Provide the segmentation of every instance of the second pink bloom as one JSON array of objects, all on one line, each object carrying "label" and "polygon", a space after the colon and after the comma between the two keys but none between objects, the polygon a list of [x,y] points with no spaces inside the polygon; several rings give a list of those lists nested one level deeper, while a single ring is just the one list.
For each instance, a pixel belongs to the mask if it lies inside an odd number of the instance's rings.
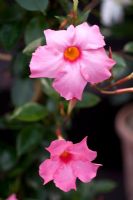
[{"label": "second pink bloom", "polygon": [[80,142],[81,143],[73,144],[72,142],[64,140],[57,140],[53,141],[47,149],[50,153],[50,159],[46,159],[40,166],[39,169],[39,173],[40,175],[43,179],[45,184],[53,180],[56,186],[62,190],[66,192],[70,191],[71,189],[75,189],[76,191],[76,180],[77,178],[81,180],[83,182],[89,182],[95,177],[97,173],[97,169],[98,169],[100,165],[90,162],[96,158],[97,154],[95,151],[91,151],[87,146],[87,137]]}]

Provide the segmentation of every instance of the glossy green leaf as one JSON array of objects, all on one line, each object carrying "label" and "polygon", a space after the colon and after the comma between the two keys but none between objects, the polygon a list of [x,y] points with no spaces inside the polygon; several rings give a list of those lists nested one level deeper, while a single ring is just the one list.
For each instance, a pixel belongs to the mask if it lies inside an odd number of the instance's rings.
[{"label": "glossy green leaf", "polygon": [[84,93],[83,95],[83,97],[82,101],[78,101],[77,105],[75,106],[79,108],[91,107],[96,106],[100,101],[100,97],[92,93],[88,93],[90,92],[86,93],[88,92]]},{"label": "glossy green leaf", "polygon": [[[6,199],[1,197],[7,197],[7,195],[9,191],[10,182],[9,179],[5,178],[2,180],[1,178],[0,185],[0,200],[3,200]],[[2,172],[2,171],[1,170],[1,172]]]},{"label": "glossy green leaf", "polygon": [[124,59],[124,57],[123,59],[120,55],[116,54],[113,54],[113,58],[116,62],[116,64],[113,68],[112,70],[114,79],[119,79],[123,74],[124,76],[124,73],[126,69],[126,63]]},{"label": "glossy green leaf", "polygon": [[11,119],[17,119],[23,121],[29,122],[33,122],[38,121],[44,118],[46,115],[47,114],[46,111],[45,107],[41,105],[36,103],[31,102],[29,103],[28,103],[16,109],[11,117]]},{"label": "glossy green leaf", "polygon": [[1,115],[0,120],[0,130],[8,128],[6,126],[6,121],[3,115],[3,118]]},{"label": "glossy green leaf", "polygon": [[78,24],[82,23],[86,21],[87,21],[89,14],[90,14],[90,10],[86,10],[88,11],[84,11],[80,12],[80,16],[78,18]]},{"label": "glossy green leaf", "polygon": [[17,138],[17,152],[19,156],[23,154],[29,152],[27,151],[32,151],[33,147],[34,148],[41,142],[44,130],[44,129],[41,125],[37,124],[35,125],[29,126],[22,129]]},{"label": "glossy green leaf", "polygon": [[114,95],[110,96],[109,100],[110,104],[112,104],[114,106],[118,106],[126,104],[130,101],[131,98],[132,100],[132,93],[127,93],[126,95],[124,94]]},{"label": "glossy green leaf", "polygon": [[58,93],[52,88],[52,84],[50,83],[52,83],[51,80],[48,80],[44,78],[42,78],[41,81],[43,92],[49,96],[50,97],[52,97],[58,99],[59,97]]},{"label": "glossy green leaf", "polygon": [[39,11],[44,12],[46,9],[48,5],[48,0],[16,0],[17,3],[22,7],[27,10],[34,11]]},{"label": "glossy green leaf", "polygon": [[[4,1],[5,6],[4,4],[3,7],[0,3],[1,7],[0,5],[0,22],[1,24],[5,24],[6,21],[6,23],[9,22],[13,22],[21,20],[24,16],[25,12],[25,10],[20,7],[20,6],[16,4],[12,4],[12,7],[6,5],[6,1]],[[1,0],[0,2],[1,4]]]},{"label": "glossy green leaf", "polygon": [[133,53],[133,42],[131,42],[127,43],[124,47],[124,51],[128,53]]},{"label": "glossy green leaf", "polygon": [[93,189],[95,192],[95,194],[106,193],[110,192],[114,189],[116,188],[116,183],[114,181],[110,180],[100,180],[96,181],[93,181],[91,187],[93,187]]},{"label": "glossy green leaf", "polygon": [[63,12],[64,10],[66,14],[67,12],[67,15],[70,10],[71,8],[72,10],[72,2],[67,0],[58,0],[59,3],[63,10]]},{"label": "glossy green leaf", "polygon": [[111,33],[111,36],[116,38],[118,39],[122,38],[120,39],[127,38],[132,38],[133,33],[132,18],[130,19],[125,21],[125,23],[120,23],[111,27],[110,29]]},{"label": "glossy green leaf", "polygon": [[11,91],[11,98],[14,106],[15,104],[16,108],[18,106],[20,106],[30,101],[31,101],[31,100],[34,95],[34,81],[29,79],[15,79],[12,86]]},{"label": "glossy green leaf", "polygon": [[45,29],[43,28],[39,18],[36,17],[36,18],[31,19],[31,20],[26,27],[25,35],[24,36],[26,45],[27,45],[33,41],[44,36],[43,30]]},{"label": "glossy green leaf", "polygon": [[11,148],[9,148],[5,146],[1,145],[0,148],[0,171],[7,171],[11,169],[16,163],[16,152]]},{"label": "glossy green leaf", "polygon": [[55,17],[59,22],[60,24],[64,19],[65,21],[65,17],[63,16],[55,16]]},{"label": "glossy green leaf", "polygon": [[44,45],[45,41],[44,37],[40,37],[42,38],[39,38],[33,41],[26,46],[23,51],[24,54],[31,55],[37,48],[38,47],[42,45]]},{"label": "glossy green leaf", "polygon": [[106,192],[111,192],[112,190],[116,188],[116,183],[114,181],[106,179],[107,180],[101,180],[93,181],[88,184],[81,184],[80,188],[79,189],[81,190],[79,190],[81,197],[81,199],[87,200],[90,199],[88,200],[92,200],[96,199],[97,196],[101,194],[108,193]]},{"label": "glossy green leaf", "polygon": [[16,44],[18,40],[20,37],[20,35],[22,28],[19,23],[9,23],[7,24],[8,23],[4,24],[4,25],[0,27],[0,42],[5,49],[8,50],[12,49]]},{"label": "glossy green leaf", "polygon": [[[30,63],[28,62],[29,60],[26,55],[22,54],[23,53],[18,53],[15,59],[14,58],[13,67],[13,75],[17,77],[23,77],[25,74],[26,78],[28,73],[27,71],[29,70],[27,68],[27,65]],[[17,80],[17,84],[16,82],[15,84],[16,80],[13,85],[17,85],[19,84],[18,82],[18,78]],[[26,69],[28,70],[26,71]],[[27,75],[26,73],[26,72],[27,72]],[[22,80],[23,82],[23,79]]]}]

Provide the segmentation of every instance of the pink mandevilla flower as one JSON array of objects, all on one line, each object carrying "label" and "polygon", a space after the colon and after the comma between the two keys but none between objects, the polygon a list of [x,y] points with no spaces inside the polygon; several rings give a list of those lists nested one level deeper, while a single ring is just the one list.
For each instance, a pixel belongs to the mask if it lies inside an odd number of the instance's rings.
[{"label": "pink mandevilla flower", "polygon": [[101,34],[98,26],[94,25],[95,26],[89,26],[86,22],[75,27],[71,25],[65,30],[60,30],[56,31],[48,29],[44,31],[45,36],[47,45],[38,47],[36,51],[32,54],[32,58],[30,64],[31,78],[36,78],[43,77],[54,78],[53,86],[56,91],[63,97],[67,100],[75,98],[81,100],[83,91],[87,83],[88,82],[92,84],[98,83],[103,81],[107,79],[111,76],[110,70],[116,62],[114,60],[108,57],[103,47],[105,46],[104,38]]},{"label": "pink mandevilla flower", "polygon": [[16,194],[12,194],[5,200],[17,200]]},{"label": "pink mandevilla flower", "polygon": [[83,182],[89,182],[96,176],[97,170],[101,164],[97,164],[90,162],[96,158],[97,154],[95,151],[91,151],[87,146],[87,137],[85,137],[80,143],[74,144],[72,142],[63,140],[56,140],[52,142],[48,148],[46,148],[50,153],[51,154],[50,159],[45,160],[40,166],[39,169],[39,174],[44,180],[44,184],[48,183],[48,182],[53,180],[56,186],[62,190],[66,192],[67,192],[72,189],[76,189],[76,178],[80,179]]}]

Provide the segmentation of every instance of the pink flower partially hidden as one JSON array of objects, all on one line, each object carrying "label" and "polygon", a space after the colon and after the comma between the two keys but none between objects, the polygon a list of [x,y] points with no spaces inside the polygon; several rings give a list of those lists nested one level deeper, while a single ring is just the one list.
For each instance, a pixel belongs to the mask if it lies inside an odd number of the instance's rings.
[{"label": "pink flower partially hidden", "polygon": [[56,140],[52,142],[48,148],[46,148],[50,153],[51,154],[50,159],[45,160],[40,166],[39,169],[39,174],[44,180],[44,184],[48,183],[48,182],[53,180],[56,186],[57,187],[66,192],[70,191],[71,189],[75,189],[76,191],[76,178],[80,179],[83,182],[90,182],[96,175],[98,167],[101,165],[90,162],[96,158],[97,154],[96,152],[90,150],[87,146],[87,137],[85,137],[80,143],[74,144],[72,142],[63,140]]},{"label": "pink flower partially hidden", "polygon": [[38,47],[36,51],[32,54],[32,58],[30,64],[31,78],[37,78],[42,77],[54,78],[53,86],[56,91],[63,97],[67,100],[75,98],[81,101],[83,91],[87,83],[88,82],[92,84],[101,82],[109,78],[111,75],[110,69],[112,68],[116,61],[108,57],[104,49],[105,44],[104,39],[100,32],[99,27],[95,25],[90,27],[86,22],[82,24],[75,27],[71,25],[65,30],[54,31],[49,29],[44,31],[45,36],[47,45]]},{"label": "pink flower partially hidden", "polygon": [[16,194],[12,194],[5,200],[17,200]]}]

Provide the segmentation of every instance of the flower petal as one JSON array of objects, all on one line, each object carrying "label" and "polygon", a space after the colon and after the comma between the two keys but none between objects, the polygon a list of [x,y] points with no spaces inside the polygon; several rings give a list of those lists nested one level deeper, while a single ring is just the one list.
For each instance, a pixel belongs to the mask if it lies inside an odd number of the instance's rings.
[{"label": "flower petal", "polygon": [[73,144],[72,142],[64,140],[56,140],[52,142],[48,148],[45,149],[51,153],[51,156],[57,156],[58,154],[58,156],[62,153],[70,146]]},{"label": "flower petal", "polygon": [[97,154],[97,152],[95,151],[90,150],[87,145],[87,137],[85,137],[81,142],[74,144],[71,146],[67,148],[67,151],[71,153],[73,155],[73,159],[75,160],[90,161],[94,160],[96,158]]},{"label": "flower petal", "polygon": [[76,31],[75,41],[75,45],[79,46],[83,49],[95,49],[103,47],[105,45],[104,38],[100,32],[99,27],[97,25],[91,26],[89,26],[86,22],[84,23],[83,23],[75,27]]},{"label": "flower petal", "polygon": [[93,50],[83,51],[82,54],[83,58],[80,63],[81,67],[81,72],[84,78],[89,82],[93,84],[96,83],[101,82],[107,79],[111,76],[111,74],[109,70],[112,68],[115,63],[115,61],[107,56],[107,55],[104,49],[103,48],[99,48],[101,49]]},{"label": "flower petal", "polygon": [[72,64],[66,63],[65,69],[66,67],[66,72],[61,74],[60,75],[58,78],[57,77],[53,83],[53,86],[56,91],[63,97],[67,100],[70,100],[74,98],[81,100],[83,91],[87,83],[87,82],[83,77],[80,71],[80,67],[78,63],[77,62]]},{"label": "flower petal", "polygon": [[17,200],[16,194],[14,193],[10,195],[6,200]]},{"label": "flower petal", "polygon": [[55,173],[59,166],[59,161],[54,161],[50,159],[48,159],[44,161],[39,167],[39,174],[44,180],[44,184],[48,183],[49,181],[53,180],[53,177]]},{"label": "flower petal", "polygon": [[60,71],[61,69],[63,57],[63,54],[60,53],[56,51],[54,51],[50,48],[46,46],[39,46],[36,51],[32,54],[32,58],[30,64],[30,69],[31,73],[30,77],[33,78],[46,77],[51,78],[55,78]]},{"label": "flower petal", "polygon": [[98,168],[102,165],[92,163],[90,162],[85,162],[78,160],[80,161],[76,161],[72,162],[72,168],[75,175],[77,177],[83,182],[89,182],[96,176]]},{"label": "flower petal", "polygon": [[76,191],[76,183],[75,185],[76,177],[74,175],[72,170],[70,166],[69,165],[65,165],[65,164],[63,165],[57,170],[55,175],[54,176],[54,182],[56,186],[65,192],[67,192],[71,190],[71,189],[75,189]]},{"label": "flower petal", "polygon": [[66,30],[60,30],[56,31],[49,29],[47,30],[44,31],[44,32],[46,39],[47,45],[52,47],[53,48],[61,51],[65,49],[67,45],[68,47],[70,44],[69,39],[68,41],[68,37],[67,33],[68,34]]},{"label": "flower petal", "polygon": [[71,26],[68,26],[67,31],[67,36],[70,43],[69,43],[71,46],[74,40],[75,35],[76,31],[75,33],[76,30],[74,26],[73,25],[69,25]]}]

